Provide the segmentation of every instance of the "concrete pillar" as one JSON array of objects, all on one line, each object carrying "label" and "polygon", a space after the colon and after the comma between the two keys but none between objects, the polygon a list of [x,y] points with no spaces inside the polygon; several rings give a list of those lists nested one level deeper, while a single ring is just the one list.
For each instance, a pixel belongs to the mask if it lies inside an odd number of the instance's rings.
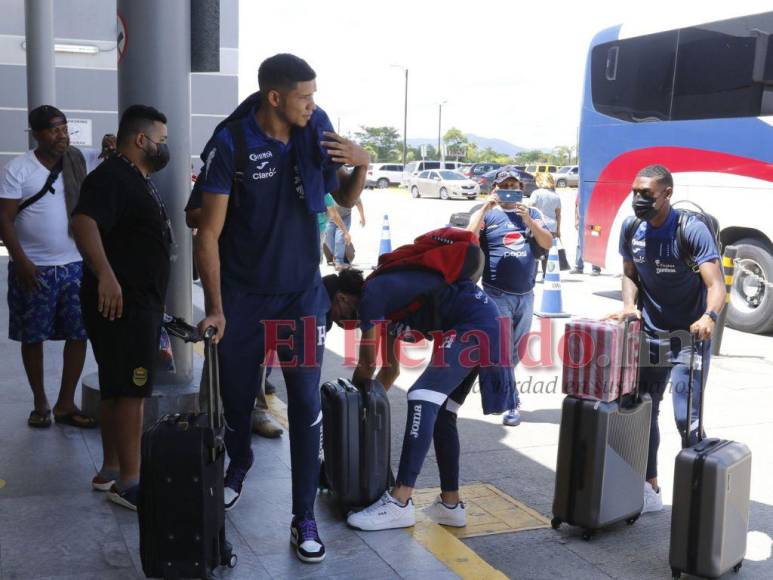
[{"label": "concrete pillar", "polygon": [[[192,235],[184,222],[184,209],[191,187],[190,54],[190,0],[118,0],[117,5],[119,17],[125,28],[125,49],[118,62],[118,82],[119,114],[132,104],[143,104],[156,107],[167,116],[171,161],[165,169],[152,177],[163,198],[170,216],[177,244],[176,256],[173,260],[166,304],[168,313],[192,321]],[[188,383],[193,379],[192,358],[192,347],[177,339],[172,339],[176,371],[174,375],[160,376],[161,381],[173,383]]]},{"label": "concrete pillar", "polygon": [[[44,104],[56,106],[55,75],[55,63],[53,15],[53,0],[25,0],[25,22],[27,97],[27,104],[28,112]],[[34,148],[34,140],[30,134],[30,146]]]}]

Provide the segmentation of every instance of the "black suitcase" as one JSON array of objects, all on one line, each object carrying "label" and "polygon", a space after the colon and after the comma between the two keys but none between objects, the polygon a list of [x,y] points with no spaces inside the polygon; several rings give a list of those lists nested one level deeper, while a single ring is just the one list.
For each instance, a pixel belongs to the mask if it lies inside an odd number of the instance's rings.
[{"label": "black suitcase", "polygon": [[[688,433],[683,433],[683,449],[677,456],[675,465],[669,561],[674,578],[679,578],[683,572],[695,576],[718,578],[731,569],[738,573],[745,557],[749,518],[751,471],[751,452],[744,443],[714,438],[706,438],[689,447]],[[692,406],[692,381],[694,370],[695,349],[694,341],[691,357],[687,409],[690,418]],[[700,438],[703,433],[703,408],[706,389],[702,389],[698,431]]]},{"label": "black suitcase", "polygon": [[[208,373],[206,384],[212,408],[212,413],[166,415],[143,434],[141,444],[140,500],[138,507],[141,561],[146,577],[170,579],[187,578],[209,579],[211,571],[222,565],[234,568],[237,558],[225,536],[224,491],[223,487],[224,465],[223,419],[219,393],[219,372],[216,346],[210,341],[215,329],[209,328],[204,336]],[[189,341],[197,341],[199,337],[195,329],[176,319],[166,324],[167,330],[174,335]]]},{"label": "black suitcase", "polygon": [[350,509],[368,507],[383,495],[391,481],[390,456],[391,439],[390,408],[385,389],[378,381],[368,381],[360,392],[349,380],[341,378],[335,381],[326,382],[322,387],[324,474],[327,485],[345,516]]},{"label": "black suitcase", "polygon": [[[638,393],[638,371],[635,391],[629,395],[620,395],[616,401],[606,402],[567,396],[563,402],[559,437],[553,510],[554,517],[551,524],[554,529],[565,523],[583,528],[583,539],[589,540],[595,530],[624,520],[631,525],[638,519],[643,507],[643,490],[648,452],[652,403],[649,395]],[[625,339],[622,360],[628,361],[627,349],[630,341]]]}]

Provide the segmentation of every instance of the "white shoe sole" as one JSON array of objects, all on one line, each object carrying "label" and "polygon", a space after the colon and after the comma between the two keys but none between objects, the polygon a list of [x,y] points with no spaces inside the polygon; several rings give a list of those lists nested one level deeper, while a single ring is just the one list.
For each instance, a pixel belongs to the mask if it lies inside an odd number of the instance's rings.
[{"label": "white shoe sole", "polygon": [[399,529],[411,527],[415,525],[415,516],[412,522],[408,523],[389,523],[379,524],[372,526],[365,527],[351,523],[347,519],[347,523],[351,528],[362,531],[380,531],[392,529]]},{"label": "white shoe sole", "polygon": [[227,512],[231,511],[238,503],[241,498],[242,494],[241,492],[236,498],[230,505],[226,504],[224,507],[224,511]]},{"label": "white shoe sole", "polygon": [[91,486],[94,491],[105,492],[109,492],[115,482],[114,479],[110,481],[102,484],[96,483],[92,481]]},{"label": "white shoe sole", "polygon": [[312,557],[304,556],[298,549],[297,540],[292,532],[290,540],[291,544],[295,549],[295,552],[298,559],[306,563],[319,563],[323,561],[326,556],[326,552],[320,556],[316,557]]},{"label": "white shoe sole", "polygon": [[109,492],[107,495],[107,499],[111,502],[115,504],[135,512],[137,511],[137,507],[126,500],[117,493]]},{"label": "white shoe sole", "polygon": [[448,519],[444,517],[433,517],[433,515],[425,511],[425,516],[435,523],[443,526],[459,528],[466,527],[466,517],[464,522],[459,522],[455,520]]}]

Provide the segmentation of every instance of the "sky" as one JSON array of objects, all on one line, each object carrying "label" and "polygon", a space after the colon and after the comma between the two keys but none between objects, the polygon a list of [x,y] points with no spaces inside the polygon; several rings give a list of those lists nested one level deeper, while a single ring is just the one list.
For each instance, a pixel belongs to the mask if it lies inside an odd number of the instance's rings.
[{"label": "sky", "polygon": [[356,132],[360,126],[394,126],[402,135],[405,67],[409,70],[407,138],[438,138],[438,104],[442,102],[442,133],[452,126],[483,137],[500,138],[528,149],[576,144],[584,70],[589,41],[599,30],[622,23],[674,27],[687,22],[695,24],[726,16],[725,10],[753,13],[771,10],[771,0],[734,0],[729,8],[727,0],[648,0],[641,2],[614,0],[531,2],[480,0],[463,2],[455,0],[394,0],[389,2],[366,0],[288,0],[270,3],[259,0],[240,0],[239,92],[241,99],[257,89],[257,68],[263,59],[280,52],[291,52],[307,60],[317,73],[317,101],[344,135]]}]

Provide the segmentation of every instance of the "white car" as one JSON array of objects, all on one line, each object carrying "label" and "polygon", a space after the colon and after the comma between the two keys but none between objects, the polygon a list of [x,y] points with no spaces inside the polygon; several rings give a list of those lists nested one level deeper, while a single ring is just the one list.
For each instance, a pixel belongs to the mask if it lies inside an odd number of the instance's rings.
[{"label": "white car", "polygon": [[391,185],[400,185],[403,173],[403,165],[395,163],[374,163],[369,165],[366,178],[365,187],[377,187],[381,189],[387,188]]},{"label": "white car", "polygon": [[480,192],[479,185],[458,172],[447,170],[427,170],[410,179],[409,186],[412,197],[416,198],[423,197],[434,197],[442,199],[476,199]]},{"label": "white car", "polygon": [[571,166],[561,166],[553,175],[556,187],[560,188],[569,187],[578,187],[578,165],[573,165]]}]

